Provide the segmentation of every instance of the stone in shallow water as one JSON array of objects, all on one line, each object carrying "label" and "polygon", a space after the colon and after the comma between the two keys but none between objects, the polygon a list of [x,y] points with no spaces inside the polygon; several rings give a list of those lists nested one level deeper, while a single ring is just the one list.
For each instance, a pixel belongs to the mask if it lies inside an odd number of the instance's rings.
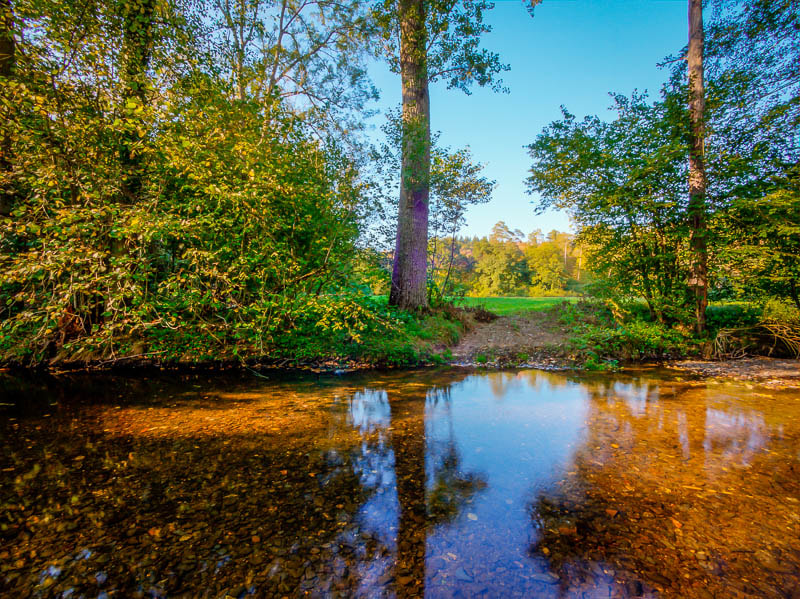
[{"label": "stone in shallow water", "polygon": [[455,578],[460,581],[465,582],[472,582],[473,578],[466,572],[464,568],[461,567],[456,570],[455,574]]},{"label": "stone in shallow water", "polygon": [[536,573],[531,576],[532,580],[543,583],[548,584],[557,584],[560,578],[550,573],[544,572],[542,573]]}]

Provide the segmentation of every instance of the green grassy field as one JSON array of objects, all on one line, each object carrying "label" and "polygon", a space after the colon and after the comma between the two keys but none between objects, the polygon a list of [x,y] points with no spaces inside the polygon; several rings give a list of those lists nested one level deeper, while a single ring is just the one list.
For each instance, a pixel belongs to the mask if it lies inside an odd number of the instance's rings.
[{"label": "green grassy field", "polygon": [[576,297],[486,297],[482,298],[474,297],[466,297],[456,301],[456,305],[467,306],[481,306],[494,313],[500,315],[506,315],[528,311],[542,311],[552,306],[565,301],[571,302],[575,302],[579,299]]}]

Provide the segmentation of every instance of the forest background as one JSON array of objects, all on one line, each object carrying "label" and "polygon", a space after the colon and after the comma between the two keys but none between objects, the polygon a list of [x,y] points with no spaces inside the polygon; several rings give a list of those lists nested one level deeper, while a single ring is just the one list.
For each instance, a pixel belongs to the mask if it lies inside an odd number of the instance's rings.
[{"label": "forest background", "polygon": [[[567,111],[541,133],[531,132],[529,190],[540,197],[536,209],[560,208],[570,212],[576,234],[519,232],[499,222],[486,239],[458,237],[467,206],[490,201],[493,186],[467,150],[431,145],[426,311],[408,311],[386,305],[394,241],[404,125],[401,113],[386,114],[386,144],[369,145],[362,129],[377,91],[366,74],[368,60],[387,60],[398,72],[403,3],[320,0],[116,0],[0,0],[0,360],[9,364],[101,363],[143,358],[165,362],[352,359],[374,363],[407,363],[436,357],[437,345],[454,341],[464,326],[463,318],[441,307],[459,295],[584,295],[597,300],[605,329],[629,331],[648,323],[647,335],[689,337],[694,306],[687,181],[691,137],[685,48],[664,59],[672,75],[655,99],[637,94],[613,98],[614,120],[575,117]],[[694,339],[700,343],[724,328],[798,323],[800,256],[798,7],[796,0],[707,1],[705,156],[708,181],[705,211],[709,298],[748,305]],[[481,46],[487,1],[419,1],[429,51],[428,76],[443,79],[456,92],[477,84],[501,89],[502,58]]]}]

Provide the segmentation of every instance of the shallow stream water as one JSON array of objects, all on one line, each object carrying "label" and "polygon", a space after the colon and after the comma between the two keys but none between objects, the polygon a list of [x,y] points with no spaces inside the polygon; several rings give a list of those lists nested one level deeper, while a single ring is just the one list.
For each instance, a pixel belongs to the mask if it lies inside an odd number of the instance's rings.
[{"label": "shallow stream water", "polygon": [[531,371],[485,372],[432,370],[286,380],[202,375],[164,377],[80,376],[28,380],[0,377],[0,595],[12,597],[577,597],[751,597],[800,598],[800,392],[751,385],[693,380],[655,369],[601,376]]}]

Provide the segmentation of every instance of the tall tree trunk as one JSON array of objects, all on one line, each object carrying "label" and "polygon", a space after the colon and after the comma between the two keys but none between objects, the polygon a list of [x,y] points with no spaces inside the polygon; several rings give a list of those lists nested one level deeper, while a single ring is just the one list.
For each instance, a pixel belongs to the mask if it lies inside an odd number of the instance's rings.
[{"label": "tall tree trunk", "polygon": [[424,0],[399,0],[400,33],[401,39],[400,55],[402,88],[402,116],[403,120],[401,182],[395,254],[389,303],[405,309],[418,309],[427,306],[426,288],[430,162],[430,108],[428,86],[426,13]]},{"label": "tall tree trunk", "polygon": [[[14,198],[14,192],[11,180],[13,168],[11,138],[8,128],[9,124],[8,115],[3,115],[3,129],[0,133],[0,215],[9,215],[12,209]],[[15,61],[15,41],[13,29],[13,14],[11,0],[0,0],[0,78],[7,80],[13,76]]]},{"label": "tall tree trunk", "polygon": [[[143,106],[147,104],[146,76],[152,52],[155,0],[122,0],[123,34],[123,52],[121,68],[124,79],[123,100],[125,104],[132,100]],[[120,159],[123,172],[121,186],[125,202],[134,203],[140,198],[143,178],[141,156],[135,153],[134,146],[138,140],[138,132],[134,129],[125,133],[121,139]]]},{"label": "tall tree trunk", "polygon": [[705,332],[706,320],[705,314],[708,301],[707,235],[706,211],[706,179],[704,159],[704,110],[705,106],[704,89],[704,38],[702,8],[702,0],[689,0],[689,38],[687,60],[688,64],[690,133],[689,146],[689,193],[688,216],[690,231],[690,245],[692,257],[690,286],[694,289],[696,318],[695,329],[698,334]]}]

